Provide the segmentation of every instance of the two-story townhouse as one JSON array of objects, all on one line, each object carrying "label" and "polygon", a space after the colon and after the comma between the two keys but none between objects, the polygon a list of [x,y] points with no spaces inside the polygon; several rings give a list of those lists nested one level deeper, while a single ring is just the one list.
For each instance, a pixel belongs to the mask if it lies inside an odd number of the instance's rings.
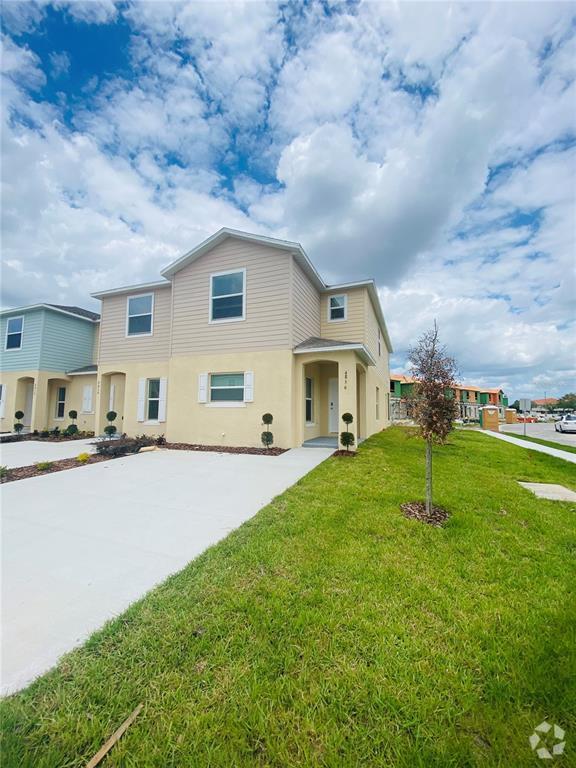
[{"label": "two-story townhouse", "polygon": [[94,431],[96,392],[96,376],[95,353],[99,324],[99,314],[78,307],[49,304],[37,304],[0,312],[0,339],[2,343],[0,359],[0,432],[12,432],[16,411],[24,412],[23,423],[26,431],[66,426],[70,421],[68,414],[70,410],[77,410],[79,430]]},{"label": "two-story townhouse", "polygon": [[127,433],[164,434],[170,442],[247,446],[259,446],[262,413],[272,413],[275,445],[291,447],[328,438],[333,445],[344,426],[340,416],[347,411],[353,414],[352,432],[361,439],[388,425],[390,340],[373,280],[330,286],[322,280],[300,244],[224,228],[163,270],[161,281],[99,292],[92,295],[101,300],[101,330],[99,338],[96,427],[99,432],[105,427],[107,410],[117,411],[119,429]]}]

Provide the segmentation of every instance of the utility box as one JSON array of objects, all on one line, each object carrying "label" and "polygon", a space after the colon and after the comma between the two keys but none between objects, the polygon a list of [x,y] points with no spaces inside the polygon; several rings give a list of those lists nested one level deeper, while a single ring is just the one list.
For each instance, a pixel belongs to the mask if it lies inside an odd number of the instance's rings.
[{"label": "utility box", "polygon": [[505,411],[505,423],[509,424],[513,424],[518,423],[518,418],[517,411],[511,408],[507,408]]},{"label": "utility box", "polygon": [[498,408],[487,406],[480,409],[480,424],[482,429],[499,432],[499,427]]}]

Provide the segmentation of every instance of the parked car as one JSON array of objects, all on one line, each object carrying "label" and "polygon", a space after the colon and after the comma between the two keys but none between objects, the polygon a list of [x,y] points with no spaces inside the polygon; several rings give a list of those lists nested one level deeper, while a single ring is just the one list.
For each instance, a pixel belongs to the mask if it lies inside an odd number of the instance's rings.
[{"label": "parked car", "polygon": [[565,414],[560,420],[555,423],[555,430],[558,432],[576,432],[576,414]]}]

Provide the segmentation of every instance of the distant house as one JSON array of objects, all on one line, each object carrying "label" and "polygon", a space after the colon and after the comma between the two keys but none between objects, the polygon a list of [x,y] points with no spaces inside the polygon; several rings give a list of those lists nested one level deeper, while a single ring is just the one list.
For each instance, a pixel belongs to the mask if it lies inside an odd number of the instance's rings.
[{"label": "distant house", "polygon": [[531,410],[537,412],[548,412],[548,410],[552,409],[558,404],[558,399],[554,398],[543,398],[541,399],[532,400],[532,405]]},{"label": "distant house", "polygon": [[[459,417],[468,420],[478,420],[481,406],[492,405],[498,408],[500,417],[504,418],[504,411],[508,406],[508,398],[501,389],[482,388],[473,385],[461,384],[448,391],[450,395],[456,398],[459,408]],[[397,373],[390,373],[390,392],[391,420],[396,421],[410,417],[410,398],[414,391],[415,380],[409,376]]]},{"label": "distant house", "polygon": [[96,372],[95,355],[99,326],[99,314],[78,307],[44,303],[0,312],[0,337],[2,344],[0,359],[0,431],[9,433],[13,429],[16,411],[22,411],[25,431],[66,426],[70,423],[68,415],[70,410],[77,410],[79,430],[94,431]]}]

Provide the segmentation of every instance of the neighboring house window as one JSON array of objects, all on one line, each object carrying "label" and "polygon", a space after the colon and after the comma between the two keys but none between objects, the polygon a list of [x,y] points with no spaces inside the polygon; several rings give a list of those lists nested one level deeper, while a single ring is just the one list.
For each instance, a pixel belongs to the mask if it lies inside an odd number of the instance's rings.
[{"label": "neighboring house window", "polygon": [[145,294],[147,295],[132,296],[127,298],[127,336],[146,335],[151,335],[153,326],[153,294]]},{"label": "neighboring house window", "polygon": [[238,320],[243,320],[245,316],[245,287],[246,277],[245,270],[213,274],[210,279],[210,321],[214,322]]},{"label": "neighboring house window", "polygon": [[395,384],[393,380],[390,380],[390,393],[394,394],[395,392]]},{"label": "neighboring house window", "polygon": [[8,319],[7,323],[6,342],[5,346],[6,350],[16,350],[22,348],[23,325],[24,321],[24,317],[13,317]]},{"label": "neighboring house window", "polygon": [[313,379],[307,377],[305,380],[305,417],[307,423],[313,423]]},{"label": "neighboring house window", "polygon": [[378,355],[381,356],[381,332],[379,327],[378,330]]},{"label": "neighboring house window", "polygon": [[66,387],[59,387],[57,392],[56,411],[56,418],[63,419],[65,415]]},{"label": "neighboring house window", "polygon": [[210,402],[240,402],[244,401],[244,373],[236,373],[234,374],[210,374]]},{"label": "neighboring house window", "polygon": [[380,420],[380,388],[376,386],[376,420]]},{"label": "neighboring house window", "polygon": [[147,406],[146,415],[148,421],[157,421],[159,417],[160,391],[160,379],[148,379],[147,384]]}]

